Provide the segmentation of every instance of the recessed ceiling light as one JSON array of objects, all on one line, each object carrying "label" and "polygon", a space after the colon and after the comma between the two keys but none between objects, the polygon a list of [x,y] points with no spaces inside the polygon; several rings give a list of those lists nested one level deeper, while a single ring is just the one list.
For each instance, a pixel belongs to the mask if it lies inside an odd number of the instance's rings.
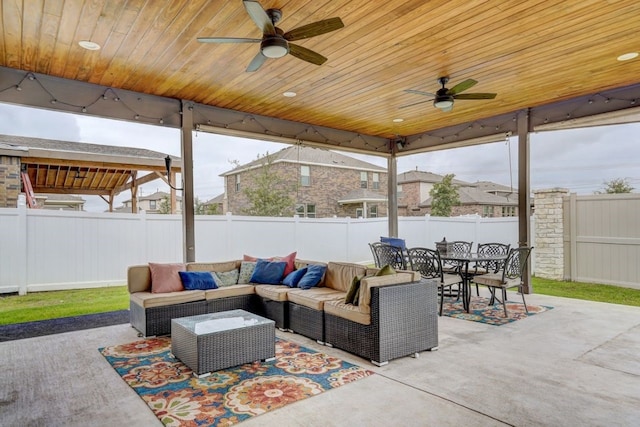
[{"label": "recessed ceiling light", "polygon": [[628,52],[630,53],[626,53],[619,56],[617,58],[618,61],[625,61],[633,59],[637,57],[638,57],[639,53],[637,52]]},{"label": "recessed ceiling light", "polygon": [[396,118],[392,120],[395,123],[400,123],[404,121],[404,119],[402,118]]},{"label": "recessed ceiling light", "polygon": [[102,47],[100,45],[94,42],[85,40],[83,40],[78,42],[81,47],[88,50],[98,50]]},{"label": "recessed ceiling light", "polygon": [[290,91],[288,91],[283,93],[283,96],[291,98],[296,96],[297,95],[296,92]]}]

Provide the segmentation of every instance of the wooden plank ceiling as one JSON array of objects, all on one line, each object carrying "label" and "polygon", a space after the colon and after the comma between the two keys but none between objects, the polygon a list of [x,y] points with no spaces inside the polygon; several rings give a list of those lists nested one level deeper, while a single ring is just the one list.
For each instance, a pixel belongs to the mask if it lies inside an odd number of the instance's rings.
[{"label": "wooden plank ceiling", "polygon": [[[244,71],[259,49],[259,44],[204,44],[195,39],[206,36],[261,38],[261,31],[249,17],[240,0],[195,0],[167,1],[119,0],[31,0],[1,2],[0,66],[138,92],[185,100],[228,109],[387,138],[397,135],[414,135],[461,123],[471,123],[481,119],[640,83],[640,59],[623,62],[615,60],[621,54],[639,50],[640,1],[634,0],[520,0],[488,1],[456,0],[296,0],[260,0],[263,8],[281,8],[283,16],[277,26],[285,31],[330,17],[340,17],[346,26],[333,32],[294,42],[329,58],[322,66],[310,64],[290,55],[277,59],[270,59],[256,72]],[[404,89],[436,92],[438,76],[450,76],[449,88],[470,77],[479,82],[467,92],[497,92],[494,100],[457,100],[451,112],[442,112],[427,102],[406,108],[399,108],[425,99]],[[100,44],[101,50],[84,50],[77,43],[84,39]],[[285,91],[296,91],[294,99],[282,96]]]}]

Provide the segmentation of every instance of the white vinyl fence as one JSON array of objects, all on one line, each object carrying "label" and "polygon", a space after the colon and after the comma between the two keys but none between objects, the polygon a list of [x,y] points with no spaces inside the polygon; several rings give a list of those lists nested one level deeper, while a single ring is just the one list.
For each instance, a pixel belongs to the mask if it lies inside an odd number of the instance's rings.
[{"label": "white vinyl fence", "polygon": [[[18,292],[22,294],[37,291],[125,285],[127,268],[132,265],[154,262],[183,262],[182,220],[180,215],[122,214],[35,210],[22,206],[18,208],[0,208],[0,293]],[[298,258],[325,261],[372,262],[372,257],[368,244],[388,234],[388,218],[365,219],[335,218],[312,219],[304,218],[271,218],[228,216],[197,216],[195,220],[196,261],[223,261],[241,258],[245,254],[261,257],[285,255],[297,250]],[[399,237],[405,239],[408,247],[420,246],[435,248],[435,243],[445,237],[449,240],[464,240],[476,242],[505,242],[517,247],[518,233],[518,218],[481,218],[477,216],[447,218],[425,217],[404,217],[399,219]]]}]

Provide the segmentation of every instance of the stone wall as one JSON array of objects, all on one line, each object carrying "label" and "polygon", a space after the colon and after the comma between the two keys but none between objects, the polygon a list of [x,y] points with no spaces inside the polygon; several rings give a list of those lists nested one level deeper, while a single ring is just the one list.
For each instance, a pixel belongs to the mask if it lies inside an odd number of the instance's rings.
[{"label": "stone wall", "polygon": [[564,280],[564,262],[563,197],[569,196],[569,190],[561,188],[534,190],[535,245],[536,261],[536,267],[535,276],[555,280]]},{"label": "stone wall", "polygon": [[17,206],[18,196],[21,191],[20,168],[20,158],[11,156],[0,156],[0,207],[16,208]]}]

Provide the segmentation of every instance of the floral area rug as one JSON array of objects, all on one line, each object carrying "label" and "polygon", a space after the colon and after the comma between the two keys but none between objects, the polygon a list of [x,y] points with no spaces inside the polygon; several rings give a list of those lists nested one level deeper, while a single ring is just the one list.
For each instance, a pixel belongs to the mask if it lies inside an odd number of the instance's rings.
[{"label": "floral area rug", "polygon": [[554,307],[548,306],[540,306],[527,304],[528,314],[525,311],[524,305],[520,302],[515,302],[507,301],[508,318],[505,318],[504,311],[502,304],[488,305],[490,298],[472,296],[469,314],[464,311],[462,301],[449,297],[445,297],[443,311],[443,315],[456,318],[484,323],[498,326],[526,318],[552,309]]},{"label": "floral area rug", "polygon": [[148,405],[161,422],[168,426],[230,426],[247,419],[355,381],[373,374],[373,372],[325,354],[316,352],[288,341],[276,339],[276,359],[269,362],[255,362],[215,372],[209,376],[200,378],[194,376],[191,370],[170,353],[171,341],[170,337],[141,340],[127,344],[111,346],[99,349],[101,353],[123,379]]}]

